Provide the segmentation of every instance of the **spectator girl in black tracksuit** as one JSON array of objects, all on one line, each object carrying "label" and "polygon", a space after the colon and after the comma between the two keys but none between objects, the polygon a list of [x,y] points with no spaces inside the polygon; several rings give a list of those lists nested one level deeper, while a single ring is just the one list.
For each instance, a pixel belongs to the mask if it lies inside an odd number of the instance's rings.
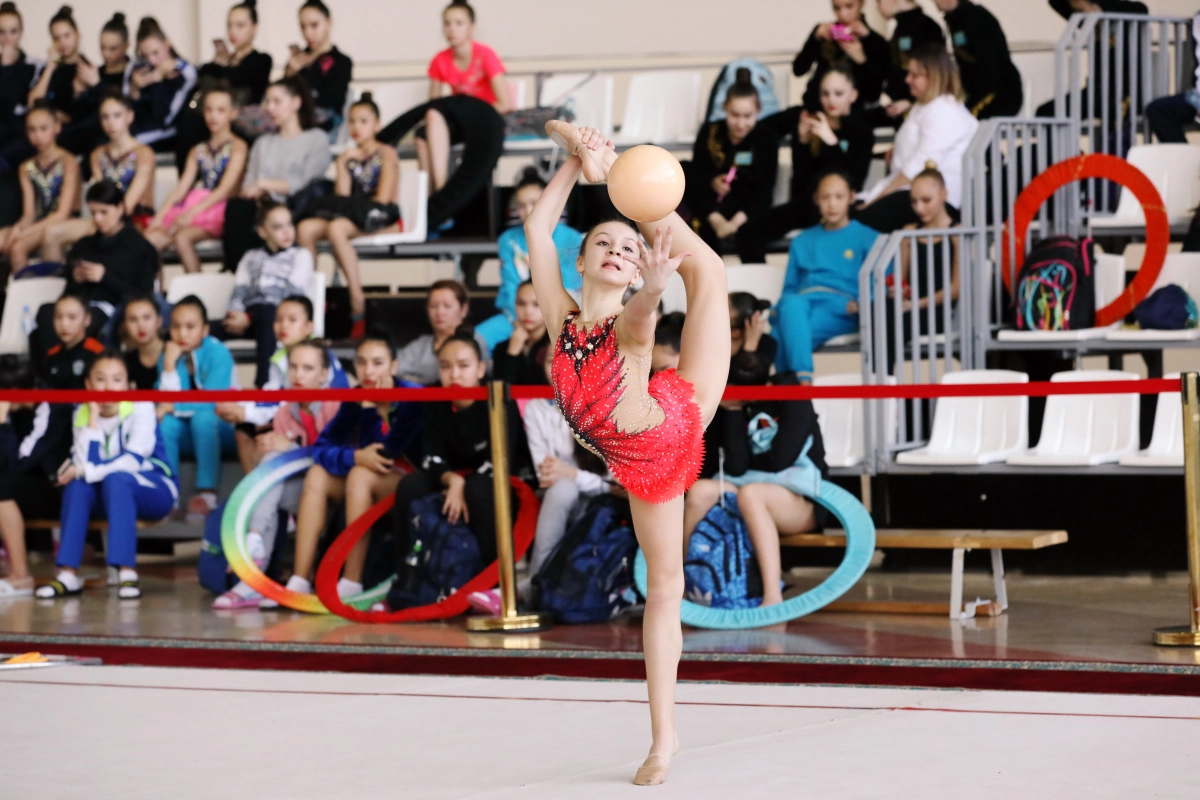
[{"label": "spectator girl in black tracksuit", "polygon": [[689,166],[685,201],[693,216],[692,225],[704,241],[716,248],[720,240],[734,235],[749,217],[770,210],[778,164],[778,136],[772,129],[758,126],[757,119],[761,106],[758,93],[751,82],[749,69],[738,69],[736,82],[729,88],[724,105],[726,119],[703,124],[698,134]]},{"label": "spectator girl in black tracksuit", "polygon": [[136,37],[139,60],[135,65],[130,80],[130,94],[135,104],[135,121],[132,129],[139,142],[158,148],[174,140],[176,118],[191,96],[196,84],[196,71],[192,65],[178,56],[155,18],[143,17],[139,24]]},{"label": "spectator girl in black tracksuit", "polygon": [[764,263],[766,256],[766,245],[793,230],[812,226],[820,220],[814,197],[817,178],[831,170],[843,172],[849,177],[854,191],[862,191],[870,166],[875,140],[874,131],[853,108],[858,95],[854,82],[854,71],[845,63],[834,65],[821,81],[821,112],[812,115],[801,105],[765,118],[760,125],[772,128],[781,136],[790,136],[792,144],[792,173],[789,202],[752,217],[737,232],[737,250],[742,263]]},{"label": "spectator girl in black tracksuit", "polygon": [[[252,144],[255,137],[250,120],[264,118],[265,112],[260,109],[270,78],[273,61],[271,55],[256,50],[254,46],[258,25],[256,0],[245,0],[232,6],[227,13],[226,34],[229,44],[221,39],[214,40],[216,47],[213,60],[201,66],[197,72],[199,92],[205,93],[219,87],[227,88],[244,125],[238,127],[237,133]],[[182,175],[192,149],[209,138],[210,132],[205,122],[202,107],[189,105],[178,117],[175,151],[177,167]]]},{"label": "spectator girl in black tracksuit", "polygon": [[[0,4],[0,145],[16,141],[23,141],[25,135],[24,114],[30,89],[37,75],[38,65],[21,48],[21,40],[23,33],[23,20],[15,3],[8,0]],[[0,220],[0,225],[9,224],[6,220]]]},{"label": "spectator girl in black tracksuit", "polygon": [[[399,576],[392,591],[402,593],[409,590],[405,561],[411,548],[411,505],[415,501],[439,492],[444,493],[443,513],[451,524],[466,523],[477,539],[484,564],[490,564],[496,557],[494,490],[491,469],[491,446],[488,404],[482,401],[456,400],[426,404],[422,428],[420,469],[402,479],[396,492],[393,515]],[[443,387],[468,388],[480,386],[486,372],[486,363],[471,330],[465,329],[446,340],[438,352],[440,380]],[[528,468],[530,454],[516,405],[510,401],[508,405],[509,474],[516,476]]]},{"label": "spectator girl in black tracksuit", "polygon": [[[0,400],[0,540],[8,552],[9,570],[7,578],[0,579],[0,600],[32,596],[34,583],[29,571],[25,547],[25,519],[57,519],[61,493],[57,477],[61,468],[69,462],[72,444],[72,405],[63,403],[18,404]],[[0,389],[33,389],[32,372],[21,375],[5,375]]]},{"label": "spectator girl in black tracksuit", "polygon": [[869,105],[878,101],[883,87],[889,61],[887,41],[867,26],[863,18],[865,0],[831,0],[836,22],[817,25],[793,62],[793,75],[802,77],[815,67],[807,85],[803,100],[804,107],[814,114],[821,110],[820,89],[822,78],[837,63],[850,63],[859,92],[858,104]]},{"label": "spectator girl in black tracksuit", "polygon": [[1023,103],[1023,90],[1020,73],[1012,61],[1005,34],[995,16],[987,9],[969,0],[934,0],[943,13],[959,68],[964,90],[967,96],[965,102],[968,109],[980,120],[996,117],[1018,116]]},{"label": "spectator girl in black tracksuit", "polygon": [[332,22],[329,9],[322,0],[305,0],[299,11],[300,28],[307,47],[302,49],[292,44],[291,56],[286,65],[285,76],[303,75],[312,91],[317,127],[328,132],[334,131],[342,124],[353,70],[353,61],[338,50],[331,40]]},{"label": "spectator girl in black tracksuit", "polygon": [[878,0],[878,8],[882,16],[896,24],[888,44],[888,59],[884,89],[890,101],[888,105],[873,109],[866,115],[871,127],[898,127],[915,101],[906,82],[908,64],[911,54],[928,45],[945,46],[945,36],[938,23],[925,14],[914,0]]}]

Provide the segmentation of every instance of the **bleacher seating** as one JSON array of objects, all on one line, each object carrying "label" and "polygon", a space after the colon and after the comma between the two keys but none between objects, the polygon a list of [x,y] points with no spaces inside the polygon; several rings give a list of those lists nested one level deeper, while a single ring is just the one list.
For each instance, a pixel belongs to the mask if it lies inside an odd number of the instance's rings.
[{"label": "bleacher seating", "polygon": [[[1138,448],[1139,419],[1139,395],[1131,393],[1099,395],[1051,395],[1047,400],[1040,438],[1036,447],[1008,458],[1007,464],[1022,466],[1091,466],[1118,462],[1122,456],[1136,452]],[[1131,381],[1140,378],[1136,373],[1102,370],[1079,370],[1057,373],[1052,378],[1053,382],[1113,381]]]},{"label": "bleacher seating", "polygon": [[210,322],[218,321],[224,318],[228,310],[228,306],[235,284],[235,275],[227,272],[202,272],[178,275],[171,281],[166,294],[166,301],[173,305],[189,295],[195,295],[203,302],[207,310]]},{"label": "bleacher seating", "polygon": [[[1183,416],[1181,395],[1179,391],[1163,392],[1158,395],[1151,441],[1147,449],[1134,453],[1123,455],[1119,461],[1119,465],[1136,468],[1167,467],[1182,467],[1184,463],[1183,434]],[[1179,372],[1163,376],[1170,379],[1179,379]]]},{"label": "bleacher seating", "polygon": [[[1024,396],[1015,397],[946,397],[938,400],[928,446],[897,455],[897,463],[912,465],[979,465],[1001,462],[1027,448],[1028,432],[1028,398]],[[940,383],[944,385],[971,383],[1028,383],[1028,377],[1025,373],[1003,370],[966,370],[945,374]]]},{"label": "bleacher seating", "polygon": [[636,74],[631,78],[628,87],[622,125],[614,141],[617,145],[632,145],[646,143],[662,145],[690,145],[695,139],[702,111],[700,72],[684,71],[659,71]]},{"label": "bleacher seating", "polygon": [[[1200,148],[1187,144],[1143,144],[1130,148],[1126,160],[1145,174],[1158,191],[1163,201],[1173,231],[1183,232],[1190,222],[1193,212],[1200,203]],[[1145,217],[1140,203],[1130,190],[1122,188],[1115,211],[1110,215],[1094,215],[1090,224],[1097,234],[1108,234],[1117,232],[1144,233]]]},{"label": "bleacher seating", "polygon": [[546,78],[542,85],[539,100],[540,106],[565,106],[573,112],[575,125],[597,128],[607,136],[612,136],[614,128],[614,80],[612,76],[594,73],[561,73]]},{"label": "bleacher seating", "polygon": [[35,325],[37,311],[42,305],[55,302],[65,289],[66,280],[58,277],[32,278],[9,282],[0,327],[0,354],[11,354],[23,357],[28,354],[28,335]]},{"label": "bleacher seating", "polygon": [[[1182,288],[1195,300],[1200,297],[1200,253],[1170,253],[1166,258],[1162,269],[1150,292],[1152,292],[1172,283]],[[1112,341],[1159,343],[1200,340],[1200,328],[1172,330],[1139,329],[1133,330],[1114,330],[1108,333],[1105,338]]]}]

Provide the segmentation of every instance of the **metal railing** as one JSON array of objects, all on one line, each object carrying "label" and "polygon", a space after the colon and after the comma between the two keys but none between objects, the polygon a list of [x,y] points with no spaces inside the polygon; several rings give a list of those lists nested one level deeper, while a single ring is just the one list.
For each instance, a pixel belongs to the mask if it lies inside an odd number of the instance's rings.
[{"label": "metal railing", "polygon": [[[1002,267],[1005,248],[1012,286],[1026,252],[1016,253],[1015,235],[1004,226],[1012,218],[1016,200],[1029,183],[1054,162],[1080,155],[1079,121],[1067,119],[1038,119],[996,118],[981,123],[964,156],[963,227],[981,231],[979,247],[963,263],[964,272],[972,276],[970,293],[963,292],[960,301],[972,308],[969,340],[973,363],[983,364],[995,331],[1002,326],[1005,315]],[[1072,182],[1058,191],[1042,207],[1030,227],[1037,236],[1056,235],[1079,236],[1085,226],[1080,184]]]},{"label": "metal railing", "polygon": [[[966,299],[975,295],[979,281],[970,266],[983,263],[984,234],[982,228],[963,226],[945,229],[899,231],[878,239],[859,273],[860,325],[863,348],[863,380],[866,385],[937,383],[947,372],[976,368],[975,353],[970,345],[975,311]],[[890,401],[871,400],[864,409],[864,439],[867,473],[887,472],[897,452],[927,444],[935,401],[921,400]],[[958,275],[958,299],[952,296],[956,267]],[[940,290],[941,300],[934,300]]]},{"label": "metal railing", "polygon": [[[1055,49],[1055,117],[1079,121],[1085,152],[1123,156],[1141,134],[1144,142],[1150,140],[1150,129],[1143,110],[1152,100],[1183,91],[1191,82],[1195,45],[1191,32],[1192,19],[1181,17],[1099,13],[1073,14]],[[1096,180],[1088,180],[1088,194],[1099,214],[1115,211],[1116,197],[1108,191],[1096,192]]]}]

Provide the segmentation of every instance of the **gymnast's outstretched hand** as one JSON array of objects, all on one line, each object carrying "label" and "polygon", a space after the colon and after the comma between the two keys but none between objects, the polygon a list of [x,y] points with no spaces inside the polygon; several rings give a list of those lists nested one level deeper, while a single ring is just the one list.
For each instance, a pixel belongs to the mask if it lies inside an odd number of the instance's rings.
[{"label": "gymnast's outstretched hand", "polygon": [[670,278],[678,269],[682,261],[692,254],[686,251],[680,253],[673,258],[670,256],[673,237],[672,227],[668,226],[665,233],[657,227],[652,248],[648,249],[645,244],[639,240],[640,257],[635,262],[643,282],[643,290],[659,296],[664,291]]}]

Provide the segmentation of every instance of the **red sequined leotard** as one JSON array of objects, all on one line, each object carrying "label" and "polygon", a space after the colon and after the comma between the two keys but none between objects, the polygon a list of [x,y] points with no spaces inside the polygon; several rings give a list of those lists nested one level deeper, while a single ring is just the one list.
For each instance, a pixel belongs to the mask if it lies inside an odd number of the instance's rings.
[{"label": "red sequined leotard", "polygon": [[619,351],[615,328],[616,314],[587,331],[576,326],[579,311],[571,311],[566,318],[552,360],[552,375],[556,399],[578,442],[603,459],[618,481],[630,494],[648,502],[665,502],[681,495],[695,482],[701,469],[704,451],[703,432],[700,410],[693,400],[694,387],[671,369],[649,378],[649,356],[625,358]]}]

